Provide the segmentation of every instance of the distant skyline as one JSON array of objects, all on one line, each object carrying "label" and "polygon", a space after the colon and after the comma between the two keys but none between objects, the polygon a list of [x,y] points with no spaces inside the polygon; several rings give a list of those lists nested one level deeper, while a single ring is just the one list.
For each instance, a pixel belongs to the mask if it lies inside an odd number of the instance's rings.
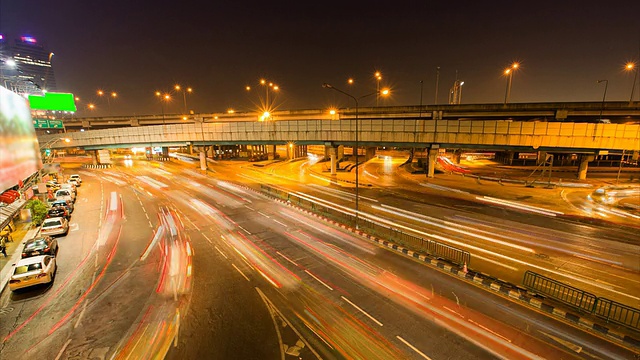
[{"label": "distant skyline", "polygon": [[[487,2],[473,1],[442,2],[410,1],[237,2],[225,0],[204,4],[193,1],[112,1],[108,3],[71,0],[62,2],[5,0],[0,3],[0,32],[10,41],[21,35],[31,35],[56,55],[52,59],[59,91],[73,92],[80,100],[78,117],[92,114],[85,108],[89,101],[96,105],[95,115],[108,115],[107,101],[96,96],[98,89],[119,94],[110,104],[112,114],[158,114],[163,110],[155,91],[168,92],[177,84],[194,88],[187,100],[189,107],[197,112],[256,111],[266,89],[258,83],[262,77],[281,87],[275,101],[279,109],[323,108],[352,106],[348,98],[321,88],[325,81],[357,96],[375,91],[374,71],[382,72],[381,85],[392,88],[392,96],[380,105],[418,105],[423,80],[423,105],[434,104],[436,68],[440,67],[438,98],[440,104],[445,104],[457,75],[464,83],[461,103],[503,103],[507,79],[502,72],[515,60],[521,65],[513,77],[510,102],[601,101],[604,88],[597,80],[608,79],[607,101],[629,100],[634,73],[623,69],[626,62],[633,61],[640,67],[640,1],[620,1],[613,3],[586,1]],[[164,110],[169,113],[183,113],[183,94],[175,94]],[[363,102],[362,106],[375,105],[373,97]],[[356,79],[353,87],[346,83],[348,78]]]}]

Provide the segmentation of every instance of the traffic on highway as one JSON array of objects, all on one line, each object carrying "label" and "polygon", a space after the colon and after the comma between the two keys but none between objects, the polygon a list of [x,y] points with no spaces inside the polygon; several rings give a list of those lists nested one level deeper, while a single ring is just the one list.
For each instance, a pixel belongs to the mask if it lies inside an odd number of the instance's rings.
[{"label": "traffic on highway", "polygon": [[[327,180],[312,157],[260,166],[247,161],[210,162],[206,171],[199,170],[199,163],[186,154],[168,161],[150,161],[142,157],[117,158],[110,169],[65,169],[63,178],[73,174],[78,185],[62,192],[51,182],[52,205],[39,231],[25,240],[8,289],[0,295],[2,347],[3,358],[107,358],[114,359],[153,358],[184,359],[188,358],[419,359],[633,359],[638,351],[631,344],[579,326],[474,281],[467,281],[448,269],[481,273],[518,285],[528,269],[628,304],[637,304],[640,280],[633,232],[624,226],[615,228],[577,222],[560,216],[479,201],[471,194],[421,186],[399,168],[402,161],[384,157],[367,162],[360,170],[364,181],[372,183],[361,193],[359,218],[418,237],[433,239],[470,252],[470,262],[456,266],[433,266],[413,253],[382,244],[349,223],[354,199],[354,184]],[[265,185],[286,192],[288,197],[276,197],[263,191]],[[339,211],[344,222],[330,216]]]}]

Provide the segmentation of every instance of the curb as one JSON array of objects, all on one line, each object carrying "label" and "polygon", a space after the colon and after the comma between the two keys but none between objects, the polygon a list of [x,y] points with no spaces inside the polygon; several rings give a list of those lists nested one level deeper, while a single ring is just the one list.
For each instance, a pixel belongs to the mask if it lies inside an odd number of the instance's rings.
[{"label": "curb", "polygon": [[[22,251],[15,251],[12,255],[9,260],[0,271],[0,273],[5,272],[6,268],[12,269],[14,264],[20,260]],[[36,236],[40,228],[35,228],[27,231],[23,237],[19,241],[14,239],[14,242],[17,242],[18,247],[16,249],[18,250],[22,243],[25,239],[30,239]],[[12,270],[8,270],[2,278],[0,278],[0,293],[2,293],[8,284],[12,274]]]},{"label": "curb", "polygon": [[496,279],[485,274],[481,274],[469,269],[467,271],[419,252],[408,249],[391,242],[381,239],[328,218],[305,209],[281,199],[246,186],[240,185],[244,188],[266,196],[288,206],[361,236],[378,244],[407,256],[421,261],[443,271],[448,272],[467,282],[476,284],[510,298],[524,303],[562,320],[594,332],[616,342],[636,348],[640,348],[640,340],[615,330],[599,324],[589,319],[544,302],[534,295],[530,295],[525,288]]}]

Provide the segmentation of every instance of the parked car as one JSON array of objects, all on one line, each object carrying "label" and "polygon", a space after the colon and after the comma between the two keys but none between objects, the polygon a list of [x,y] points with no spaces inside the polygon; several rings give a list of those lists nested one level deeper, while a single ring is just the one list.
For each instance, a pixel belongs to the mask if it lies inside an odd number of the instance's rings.
[{"label": "parked car", "polygon": [[47,255],[39,255],[41,256],[30,257],[19,260],[14,269],[13,275],[11,277],[9,283],[10,290],[13,291],[23,288],[39,284],[44,284],[51,283],[54,279],[57,268],[55,257]]},{"label": "parked car", "polygon": [[58,244],[56,239],[49,236],[44,236],[29,240],[25,242],[24,247],[22,251],[21,257],[24,258],[35,256],[46,255],[56,256],[59,249]]},{"label": "parked car", "polygon": [[66,190],[70,190],[73,198],[74,198],[74,202],[77,196],[77,191],[75,186],[71,184],[67,183],[63,183],[65,184],[61,184],[61,190],[66,189]]},{"label": "parked car", "polygon": [[56,235],[67,235],[69,230],[69,226],[68,222],[65,218],[61,217],[55,217],[49,218],[44,220],[43,224],[41,225],[40,232],[41,235],[47,235],[51,236]]},{"label": "parked car", "polygon": [[47,218],[59,217],[63,217],[68,220],[70,219],[70,214],[66,207],[59,205],[57,205],[50,208],[47,213]]},{"label": "parked car", "polygon": [[70,176],[70,180],[75,180],[78,184],[78,186],[80,186],[82,182],[82,180],[80,176],[81,175],[75,174],[74,174]]},{"label": "parked car", "polygon": [[75,198],[72,191],[67,189],[61,189],[56,191],[54,197],[59,200],[68,200],[74,203],[75,199]]},{"label": "parked car", "polygon": [[65,207],[68,210],[69,214],[73,213],[74,209],[74,205],[73,202],[66,200],[57,200],[55,199],[49,203],[51,207],[60,205],[61,206]]},{"label": "parked car", "polygon": [[80,185],[80,181],[79,183],[76,179],[71,179],[67,180],[67,183],[72,184],[77,187],[81,186]]}]

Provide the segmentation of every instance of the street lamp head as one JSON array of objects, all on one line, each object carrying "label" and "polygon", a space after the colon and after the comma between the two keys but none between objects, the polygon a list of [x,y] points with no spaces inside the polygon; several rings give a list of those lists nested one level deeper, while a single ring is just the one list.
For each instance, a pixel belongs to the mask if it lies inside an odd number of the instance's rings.
[{"label": "street lamp head", "polygon": [[97,93],[99,96],[103,96],[104,94],[105,93],[101,90],[98,90]]},{"label": "street lamp head", "polygon": [[390,95],[390,89],[386,88],[380,91],[380,95],[386,96]]},{"label": "street lamp head", "polygon": [[625,65],[625,69],[628,70],[633,70],[635,67],[635,63],[631,62],[629,62]]},{"label": "street lamp head", "polygon": [[511,73],[511,69],[509,68],[507,69],[505,69],[504,73],[505,75],[509,75]]},{"label": "street lamp head", "polygon": [[266,80],[262,79],[260,80],[260,84],[265,85],[266,84]]},{"label": "street lamp head", "polygon": [[116,92],[112,92],[111,95],[113,98],[117,97],[117,93]]},{"label": "street lamp head", "polygon": [[246,91],[250,91],[251,89],[251,87],[249,86],[247,86],[245,87]]},{"label": "street lamp head", "polygon": [[157,91],[155,93],[156,96],[160,97],[161,96],[161,92]]},{"label": "street lamp head", "polygon": [[330,115],[334,115],[336,114],[336,110],[334,109],[330,109],[329,111]]},{"label": "street lamp head", "polygon": [[188,89],[187,87],[187,92],[191,93],[193,90],[193,89],[189,87]]},{"label": "street lamp head", "polygon": [[461,81],[459,85],[462,86],[464,85],[464,81]]},{"label": "street lamp head", "polygon": [[374,74],[375,77],[379,79],[381,78],[381,73],[378,71],[377,70]]},{"label": "street lamp head", "polygon": [[321,86],[324,88],[327,88],[332,89],[333,87],[333,86],[327,83],[325,83]]},{"label": "street lamp head", "polygon": [[63,142],[70,143],[71,141],[71,139],[67,138],[62,139],[65,141]]},{"label": "street lamp head", "polygon": [[515,62],[512,64],[512,69],[514,69],[514,70],[519,68],[519,63]]},{"label": "street lamp head", "polygon": [[349,78],[347,81],[347,82],[349,85],[353,85],[354,84],[354,80],[353,78]]},{"label": "street lamp head", "polygon": [[175,87],[174,88],[179,91],[181,89],[180,85],[175,85]]},{"label": "street lamp head", "polygon": [[602,80],[597,80],[598,85],[599,84],[603,82],[607,82],[608,84],[608,80],[604,79]]},{"label": "street lamp head", "polygon": [[75,101],[79,101],[81,99],[79,97],[75,97],[74,99]]},{"label": "street lamp head", "polygon": [[165,94],[164,97],[165,100],[168,101],[169,101],[171,97],[170,96],[169,94]]},{"label": "street lamp head", "polygon": [[275,85],[273,86],[273,90],[278,91],[279,90],[279,86]]},{"label": "street lamp head", "polygon": [[90,110],[94,110],[95,109],[95,105],[90,103],[89,105],[88,103],[88,107]]}]

